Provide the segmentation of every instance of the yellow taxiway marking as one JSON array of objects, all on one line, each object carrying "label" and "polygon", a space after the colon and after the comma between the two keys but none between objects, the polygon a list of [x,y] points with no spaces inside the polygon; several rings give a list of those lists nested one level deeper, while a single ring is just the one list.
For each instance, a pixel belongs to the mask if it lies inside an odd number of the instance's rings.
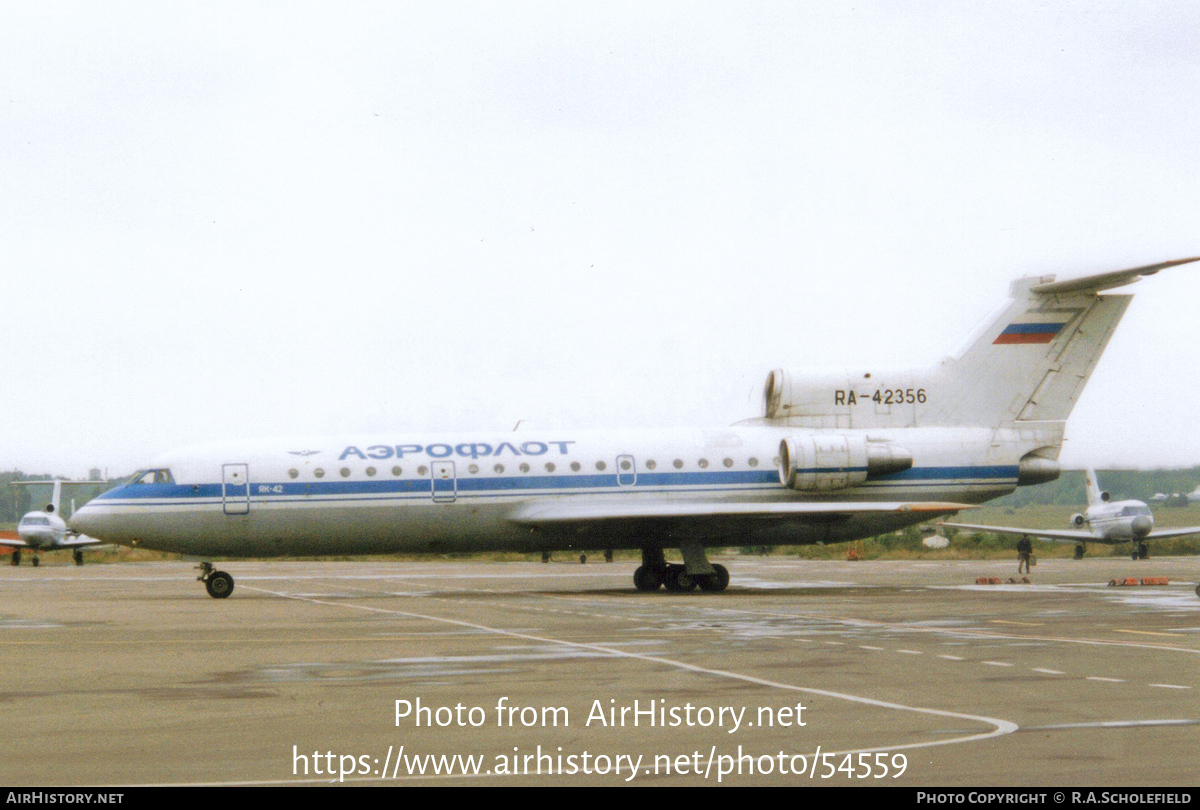
[{"label": "yellow taxiway marking", "polygon": [[1157,632],[1149,631],[1142,631],[1123,629],[1114,629],[1114,632],[1148,635],[1155,636],[1178,637],[1183,637],[1182,634],[1174,633]]}]

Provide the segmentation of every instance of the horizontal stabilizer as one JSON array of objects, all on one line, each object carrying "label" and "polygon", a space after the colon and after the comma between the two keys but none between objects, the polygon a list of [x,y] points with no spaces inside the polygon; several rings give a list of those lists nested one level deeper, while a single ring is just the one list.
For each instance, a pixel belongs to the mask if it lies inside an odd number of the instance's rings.
[{"label": "horizontal stabilizer", "polygon": [[1035,285],[1030,289],[1035,293],[1053,295],[1068,293],[1093,293],[1108,289],[1124,286],[1139,280],[1144,276],[1152,275],[1163,269],[1184,264],[1200,261],[1200,256],[1163,262],[1125,270],[1114,271],[1061,281],[1056,281]]},{"label": "horizontal stabilizer", "polygon": [[781,519],[789,518],[850,516],[860,514],[901,513],[919,512],[937,514],[946,514],[977,507],[971,505],[949,502],[770,502],[754,503],[715,501],[662,501],[624,500],[619,502],[607,501],[594,501],[583,503],[527,503],[517,508],[509,518],[511,522],[523,525],[542,525],[578,523],[611,520],[663,519],[711,517]]}]

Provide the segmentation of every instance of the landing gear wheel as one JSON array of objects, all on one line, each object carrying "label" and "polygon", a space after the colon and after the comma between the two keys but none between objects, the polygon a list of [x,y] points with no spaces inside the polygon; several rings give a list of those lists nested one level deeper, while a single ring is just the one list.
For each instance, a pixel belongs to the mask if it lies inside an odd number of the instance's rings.
[{"label": "landing gear wheel", "polygon": [[40,564],[39,558],[36,555],[32,557],[31,563],[33,567],[38,567]]},{"label": "landing gear wheel", "polygon": [[19,566],[21,558],[21,553],[20,549],[15,549],[11,556],[11,566]]},{"label": "landing gear wheel", "polygon": [[1085,549],[1082,544],[1076,544],[1074,552],[1074,560],[1082,560],[1084,557]]},{"label": "landing gear wheel", "polygon": [[1139,543],[1137,549],[1137,559],[1147,559],[1149,555],[1148,551],[1148,547],[1146,543]]},{"label": "landing gear wheel", "polygon": [[215,599],[221,599],[226,598],[233,592],[234,586],[234,581],[232,577],[226,573],[221,571],[213,571],[205,581],[206,588],[210,596]]},{"label": "landing gear wheel", "polygon": [[604,553],[605,563],[613,563],[614,554],[612,549],[606,549]]},{"label": "landing gear wheel", "polygon": [[659,569],[643,565],[638,567],[633,576],[635,587],[640,591],[648,592],[657,591],[663,582],[663,576]]},{"label": "landing gear wheel", "polygon": [[581,553],[579,558],[580,564],[586,564],[587,558],[587,557],[586,553]]},{"label": "landing gear wheel", "polygon": [[697,584],[698,577],[687,574],[684,566],[679,565],[677,566],[671,566],[668,570],[666,578],[664,583],[668,591],[675,592],[688,592],[695,588]]},{"label": "landing gear wheel", "polygon": [[727,569],[723,566],[718,564],[713,565],[714,572],[710,574],[698,578],[698,584],[701,590],[708,592],[719,592],[723,591],[727,588],[729,581],[729,574]]},{"label": "landing gear wheel", "polygon": [[541,563],[549,563],[551,559],[551,552],[543,551],[541,557]]},{"label": "landing gear wheel", "polygon": [[1139,559],[1138,552],[1135,548],[1131,553],[1131,558],[1133,561],[1137,561]]},{"label": "landing gear wheel", "polygon": [[73,560],[76,566],[82,566],[84,563],[84,559],[83,554],[81,550],[75,550],[73,553]]}]

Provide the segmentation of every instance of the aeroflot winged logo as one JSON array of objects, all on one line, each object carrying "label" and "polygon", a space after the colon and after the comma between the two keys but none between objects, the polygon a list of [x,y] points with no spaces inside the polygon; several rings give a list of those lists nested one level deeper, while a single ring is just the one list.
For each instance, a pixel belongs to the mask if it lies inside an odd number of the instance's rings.
[{"label": "aeroflot winged logo", "polygon": [[321,453],[321,451],[317,450],[303,450],[301,451],[287,451],[292,455],[306,457]]},{"label": "aeroflot winged logo", "polygon": [[371,445],[362,450],[355,446],[349,446],[339,455],[339,461],[352,457],[363,459],[375,459],[402,458],[408,455],[423,454],[433,458],[444,458],[454,455],[463,457],[476,458],[508,454],[516,456],[527,455],[537,456],[548,453],[551,447],[557,447],[560,455],[568,454],[567,446],[576,442],[575,441],[528,441],[518,444],[503,442],[495,446],[489,443],[477,442],[456,444],[438,443],[426,445],[412,444],[390,445]]},{"label": "aeroflot winged logo", "polygon": [[1035,322],[1033,323],[1013,323],[1008,325],[992,344],[1049,344],[1067,323],[1057,322],[1047,323]]}]

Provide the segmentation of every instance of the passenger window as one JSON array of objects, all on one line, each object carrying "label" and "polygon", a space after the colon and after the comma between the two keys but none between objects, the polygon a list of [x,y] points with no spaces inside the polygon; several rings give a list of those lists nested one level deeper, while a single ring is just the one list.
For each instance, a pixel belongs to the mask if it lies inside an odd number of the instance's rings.
[{"label": "passenger window", "polygon": [[656,469],[656,462],[652,459],[645,462],[647,469],[652,470]]},{"label": "passenger window", "polygon": [[494,467],[494,471],[498,474],[503,474],[505,469],[503,464],[496,464]]},{"label": "passenger window", "polygon": [[546,471],[553,473],[556,468],[555,464],[549,461],[545,466]]},{"label": "passenger window", "polygon": [[368,477],[372,477],[376,475],[376,468],[372,467],[367,467],[365,471]]},{"label": "passenger window", "polygon": [[698,462],[699,467],[703,468],[707,468],[708,464],[708,459],[701,458]]},{"label": "passenger window", "polygon": [[398,477],[402,474],[402,468],[399,466],[394,466],[392,469],[393,476]]},{"label": "passenger window", "polygon": [[294,479],[298,477],[299,471],[295,468],[288,470],[288,474],[290,478]]},{"label": "passenger window", "polygon": [[580,463],[576,461],[577,462],[572,462],[570,466],[572,470],[576,472],[580,471],[581,467]]},{"label": "passenger window", "polygon": [[340,473],[342,477],[349,477],[351,471],[348,467],[344,467],[340,469]]},{"label": "passenger window", "polygon": [[677,469],[681,469],[683,466],[683,462],[679,459],[675,459],[673,462],[673,466]]},{"label": "passenger window", "polygon": [[322,478],[325,474],[323,468],[316,468],[313,472],[314,477],[318,478]]}]

